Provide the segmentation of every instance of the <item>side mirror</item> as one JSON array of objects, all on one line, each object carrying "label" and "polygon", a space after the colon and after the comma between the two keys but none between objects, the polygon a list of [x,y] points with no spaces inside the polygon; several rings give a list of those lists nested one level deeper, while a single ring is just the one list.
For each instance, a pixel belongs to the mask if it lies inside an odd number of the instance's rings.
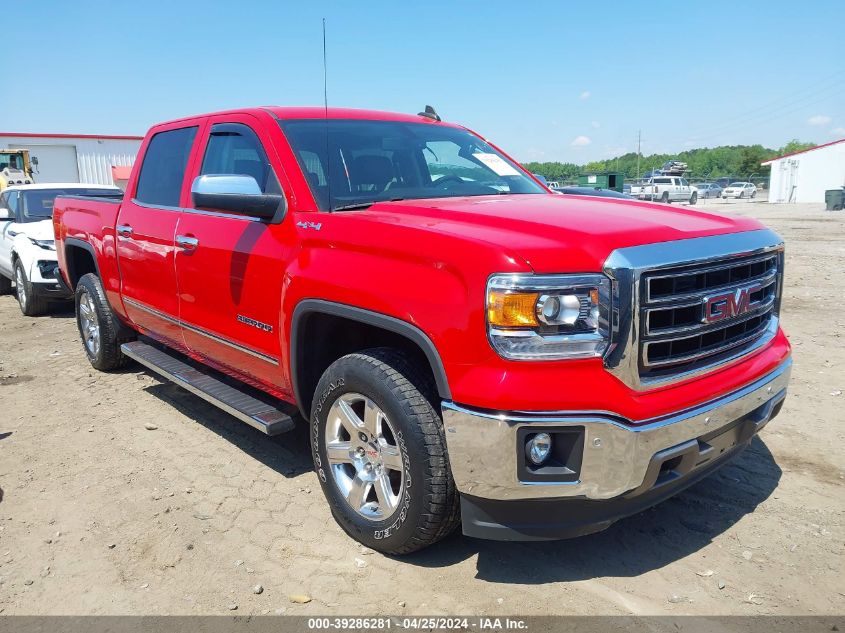
[{"label": "side mirror", "polygon": [[282,221],[287,211],[287,203],[284,194],[263,194],[255,178],[245,175],[204,175],[198,177],[193,181],[191,190],[193,203],[195,207],[245,214],[278,223]]},{"label": "side mirror", "polygon": [[10,209],[5,207],[0,207],[0,220],[10,220],[14,217]]},{"label": "side mirror", "polygon": [[33,156],[31,159],[31,163],[37,167],[39,163],[38,157],[37,156]]}]

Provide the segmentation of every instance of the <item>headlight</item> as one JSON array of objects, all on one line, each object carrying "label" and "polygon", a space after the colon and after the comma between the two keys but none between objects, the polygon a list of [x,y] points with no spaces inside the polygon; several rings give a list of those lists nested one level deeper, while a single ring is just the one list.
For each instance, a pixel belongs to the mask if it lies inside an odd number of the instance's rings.
[{"label": "headlight", "polygon": [[55,244],[55,240],[40,240],[29,238],[32,244],[38,246],[42,249],[56,251]]},{"label": "headlight", "polygon": [[557,275],[497,274],[489,278],[486,296],[486,308],[488,333],[492,346],[504,358],[518,360],[542,359],[547,360],[601,357],[609,345],[610,280],[602,274]]}]

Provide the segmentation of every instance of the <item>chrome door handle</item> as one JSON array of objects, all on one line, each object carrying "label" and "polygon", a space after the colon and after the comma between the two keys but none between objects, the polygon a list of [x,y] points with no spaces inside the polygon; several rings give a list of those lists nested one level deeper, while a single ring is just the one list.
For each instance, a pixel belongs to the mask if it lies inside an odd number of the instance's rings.
[{"label": "chrome door handle", "polygon": [[197,238],[186,236],[176,236],[176,245],[186,250],[195,250],[199,243]]},{"label": "chrome door handle", "polygon": [[129,225],[117,225],[116,230],[117,234],[122,237],[131,237],[133,233],[133,228]]}]

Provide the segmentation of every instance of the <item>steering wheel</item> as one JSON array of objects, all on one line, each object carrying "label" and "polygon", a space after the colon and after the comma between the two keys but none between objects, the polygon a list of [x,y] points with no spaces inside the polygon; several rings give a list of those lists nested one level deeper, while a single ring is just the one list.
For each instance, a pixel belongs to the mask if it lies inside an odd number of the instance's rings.
[{"label": "steering wheel", "polygon": [[445,175],[432,182],[432,186],[437,187],[441,186],[445,183],[451,181],[455,181],[460,184],[464,184],[464,181],[459,176],[453,175]]}]

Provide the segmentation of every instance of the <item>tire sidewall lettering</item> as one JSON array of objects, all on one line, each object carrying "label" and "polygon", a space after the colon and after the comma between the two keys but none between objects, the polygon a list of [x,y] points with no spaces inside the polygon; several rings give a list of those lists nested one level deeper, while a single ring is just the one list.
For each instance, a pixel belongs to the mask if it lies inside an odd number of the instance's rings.
[{"label": "tire sidewall lettering", "polygon": [[336,381],[331,382],[318,401],[312,413],[312,422],[311,426],[312,432],[312,436],[311,440],[313,457],[316,472],[322,483],[327,483],[327,476],[322,464],[319,448],[319,416],[322,411],[326,401],[332,393],[345,385],[345,380],[339,377]]}]

